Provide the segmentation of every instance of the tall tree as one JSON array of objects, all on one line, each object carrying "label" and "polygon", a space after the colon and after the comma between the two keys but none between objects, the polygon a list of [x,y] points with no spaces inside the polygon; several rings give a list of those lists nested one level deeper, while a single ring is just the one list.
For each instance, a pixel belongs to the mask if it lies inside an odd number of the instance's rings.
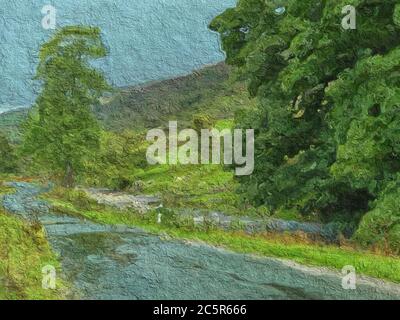
[{"label": "tall tree", "polygon": [[100,28],[81,26],[69,26],[58,31],[51,40],[42,46],[39,56],[40,60],[37,70],[36,79],[42,83],[42,91],[37,99],[35,107],[25,127],[24,140],[22,150],[34,161],[58,174],[63,175],[63,185],[72,186],[75,180],[75,176],[84,168],[85,161],[89,158],[98,150],[100,142],[100,127],[92,113],[91,108],[105,92],[110,89],[102,73],[93,68],[90,64],[91,60],[105,57],[107,52],[101,38]]}]

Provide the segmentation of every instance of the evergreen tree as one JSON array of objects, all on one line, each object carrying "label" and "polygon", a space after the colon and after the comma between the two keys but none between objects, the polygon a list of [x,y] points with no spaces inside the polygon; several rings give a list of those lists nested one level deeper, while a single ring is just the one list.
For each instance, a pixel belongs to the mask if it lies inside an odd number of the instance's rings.
[{"label": "evergreen tree", "polygon": [[72,26],[59,30],[49,42],[43,45],[40,51],[40,61],[37,71],[36,79],[40,81],[43,88],[37,100],[36,105],[26,125],[23,147],[23,152],[31,157],[35,162],[40,164],[54,173],[63,175],[63,185],[68,186],[73,186],[76,175],[84,168],[85,162],[98,150],[101,130],[91,111],[92,107],[109,87],[103,75],[90,65],[91,60],[106,57],[106,49],[102,42],[100,29],[92,27]]}]

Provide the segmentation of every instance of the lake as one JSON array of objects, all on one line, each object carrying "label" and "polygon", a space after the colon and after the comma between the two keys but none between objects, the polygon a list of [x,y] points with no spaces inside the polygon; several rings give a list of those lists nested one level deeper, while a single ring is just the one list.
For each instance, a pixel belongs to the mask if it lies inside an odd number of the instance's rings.
[{"label": "lake", "polygon": [[56,16],[57,27],[79,24],[97,26],[102,29],[104,41],[109,49],[109,56],[98,63],[111,83],[116,86],[134,85],[153,80],[163,79],[185,74],[206,65],[224,60],[224,53],[220,50],[219,35],[207,29],[209,22],[226,8],[235,6],[236,0],[81,0],[55,0],[47,2],[40,0],[24,0],[22,1],[3,1],[0,5],[0,78],[0,110],[3,111],[21,106],[28,106],[33,102],[40,88],[32,80],[38,60],[37,55],[41,44],[48,40],[55,30],[45,30],[42,25],[44,15],[41,11],[44,5],[50,4],[57,9]]}]

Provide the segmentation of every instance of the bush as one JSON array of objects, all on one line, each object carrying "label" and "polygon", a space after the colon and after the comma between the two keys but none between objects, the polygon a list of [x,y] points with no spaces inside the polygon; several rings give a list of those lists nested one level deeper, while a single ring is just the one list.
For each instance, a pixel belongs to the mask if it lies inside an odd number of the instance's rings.
[{"label": "bush", "polygon": [[399,200],[400,194],[400,190],[398,189],[390,193],[384,195],[376,201],[375,208],[367,213],[363,218],[355,235],[355,240],[365,246],[373,246],[396,254],[400,254],[400,204]]},{"label": "bush", "polygon": [[193,123],[193,127],[197,132],[201,132],[202,129],[212,129],[216,123],[216,120],[212,117],[206,114],[200,114],[195,114],[192,121]]}]

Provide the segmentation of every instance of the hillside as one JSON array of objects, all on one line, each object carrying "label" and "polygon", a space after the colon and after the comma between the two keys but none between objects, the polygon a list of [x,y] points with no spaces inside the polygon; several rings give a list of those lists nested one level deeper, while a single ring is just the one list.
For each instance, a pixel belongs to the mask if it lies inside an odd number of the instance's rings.
[{"label": "hillside", "polygon": [[[255,108],[256,100],[250,100],[244,84],[229,80],[230,70],[223,62],[194,72],[189,75],[167,80],[126,88],[117,89],[113,96],[103,100],[101,105],[95,107],[94,111],[104,128],[100,154],[87,165],[88,172],[80,177],[81,184],[116,189],[129,189],[133,192],[141,192],[160,195],[166,204],[172,207],[197,208],[222,211],[240,215],[244,206],[239,206],[239,196],[235,192],[238,186],[231,171],[219,166],[147,166],[144,156],[146,143],[143,139],[146,129],[168,126],[169,120],[178,120],[180,129],[196,126],[212,126],[219,129],[232,127],[235,112],[240,109]],[[27,111],[15,111],[0,116],[0,130],[6,133],[14,143],[19,143],[20,125],[27,116]]]},{"label": "hillside", "polygon": [[[116,89],[114,95],[107,99],[103,99],[102,104],[95,107],[94,112],[103,125],[105,129],[119,132],[128,129],[137,131],[162,126],[166,126],[169,120],[178,120],[182,126],[190,126],[194,114],[205,114],[217,120],[231,118],[237,109],[250,104],[244,85],[238,83],[232,84],[229,80],[230,68],[223,63],[203,68],[188,75],[172,79],[148,83],[141,86],[135,86]],[[27,110],[19,110],[0,115],[0,131],[5,132],[13,142],[18,141],[19,132],[19,126],[27,116]]]},{"label": "hillside", "polygon": [[[245,91],[241,84],[232,85],[229,81],[229,69],[223,62],[216,65],[204,68],[189,75],[162,81],[149,83],[142,86],[123,88],[112,98],[95,108],[95,112],[106,128],[115,131],[120,131],[124,129],[147,129],[166,125],[169,120],[181,120],[185,126],[190,124],[194,113],[204,113],[217,119],[231,117],[238,104],[228,98],[234,98]],[[236,101],[240,106],[242,101]],[[218,105],[214,104],[218,100]]]}]

